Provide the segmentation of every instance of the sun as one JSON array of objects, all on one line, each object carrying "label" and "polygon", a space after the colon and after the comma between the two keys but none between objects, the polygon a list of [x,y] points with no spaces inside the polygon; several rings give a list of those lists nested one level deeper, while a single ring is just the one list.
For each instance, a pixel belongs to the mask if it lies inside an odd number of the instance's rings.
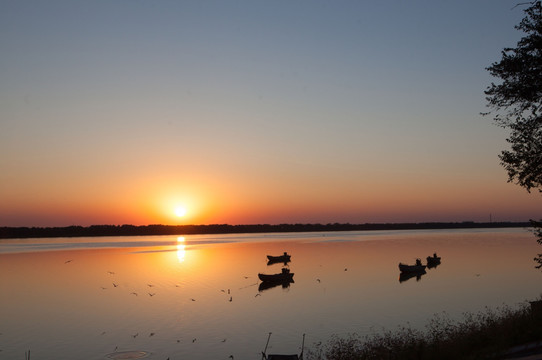
[{"label": "sun", "polygon": [[179,206],[175,208],[174,212],[177,217],[184,217],[187,213],[187,212],[186,208],[182,206]]}]

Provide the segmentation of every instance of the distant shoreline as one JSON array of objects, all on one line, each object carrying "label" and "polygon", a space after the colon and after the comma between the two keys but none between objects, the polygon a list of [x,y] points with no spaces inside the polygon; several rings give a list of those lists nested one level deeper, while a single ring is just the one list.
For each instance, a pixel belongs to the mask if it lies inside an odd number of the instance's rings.
[{"label": "distant shoreline", "polygon": [[499,228],[528,227],[532,226],[530,222],[428,222],[424,223],[388,223],[342,224],[338,223],[328,224],[279,224],[275,225],[267,224],[239,225],[217,224],[203,225],[92,225],[87,227],[79,226],[55,227],[0,227],[0,239],[44,238],[61,237],[90,237],[113,236],[139,236],[162,235],[194,235],[217,234],[252,233],[306,232],[345,231],[397,230],[444,229]]}]

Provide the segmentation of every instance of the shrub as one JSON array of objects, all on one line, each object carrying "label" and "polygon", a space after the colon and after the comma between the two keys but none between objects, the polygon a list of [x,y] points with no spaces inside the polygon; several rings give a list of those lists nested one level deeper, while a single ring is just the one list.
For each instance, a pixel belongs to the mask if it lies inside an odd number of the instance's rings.
[{"label": "shrub", "polygon": [[385,330],[381,332],[363,336],[352,334],[345,337],[334,336],[326,343],[316,345],[315,349],[309,349],[307,353],[307,360],[361,360],[444,359],[493,359],[502,356],[509,348],[524,343],[542,339],[542,311],[536,311],[539,302],[526,303],[515,309],[505,306],[495,309],[488,308],[477,313],[464,313],[462,321],[452,321],[446,313],[436,314],[431,318],[424,331],[413,329],[409,325],[400,327],[394,331]]}]

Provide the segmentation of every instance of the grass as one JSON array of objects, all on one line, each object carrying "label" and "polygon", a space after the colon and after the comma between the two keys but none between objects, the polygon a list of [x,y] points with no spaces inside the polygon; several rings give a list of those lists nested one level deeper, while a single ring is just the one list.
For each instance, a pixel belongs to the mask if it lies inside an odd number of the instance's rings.
[{"label": "grass", "polygon": [[446,313],[438,314],[433,317],[426,326],[425,331],[413,329],[409,326],[403,326],[393,331],[384,331],[374,334],[362,336],[354,334],[344,337],[333,336],[330,340],[307,351],[307,360],[358,360],[371,359],[386,360],[417,359],[421,360],[428,359],[503,359],[506,352],[512,347],[542,339],[542,300],[531,303],[527,302],[519,307],[514,309],[508,306],[504,306],[495,310],[487,308],[483,311],[476,313],[464,313],[461,321],[452,321]]}]

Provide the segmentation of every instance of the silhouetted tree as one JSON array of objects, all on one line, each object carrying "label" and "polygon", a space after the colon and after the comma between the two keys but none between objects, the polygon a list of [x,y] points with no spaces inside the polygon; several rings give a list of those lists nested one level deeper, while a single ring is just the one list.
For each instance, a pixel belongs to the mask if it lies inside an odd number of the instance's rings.
[{"label": "silhouetted tree", "polygon": [[526,34],[518,41],[516,48],[505,48],[502,52],[502,59],[487,68],[491,75],[502,80],[499,84],[492,83],[485,92],[489,108],[493,109],[494,119],[500,126],[511,129],[511,135],[507,140],[511,145],[511,149],[503,151],[499,157],[509,176],[509,181],[515,181],[529,192],[533,187],[542,192],[542,41],[542,6],[541,1],[533,1],[525,11],[526,15],[515,28]]},{"label": "silhouetted tree", "polygon": [[[542,4],[540,0],[520,4],[530,6],[524,10],[525,16],[515,28],[523,32],[524,36],[518,41],[516,48],[505,48],[502,52],[502,59],[487,68],[491,75],[502,80],[499,84],[492,83],[485,92],[488,103],[488,107],[492,109],[488,114],[493,113],[494,119],[498,125],[511,130],[510,136],[507,140],[511,145],[509,150],[503,150],[499,157],[503,166],[508,171],[508,182],[514,181],[529,192],[533,189],[538,189],[542,193]],[[542,244],[542,221],[532,221],[539,244]],[[539,263],[538,268],[542,267],[542,253],[535,260]]]}]

